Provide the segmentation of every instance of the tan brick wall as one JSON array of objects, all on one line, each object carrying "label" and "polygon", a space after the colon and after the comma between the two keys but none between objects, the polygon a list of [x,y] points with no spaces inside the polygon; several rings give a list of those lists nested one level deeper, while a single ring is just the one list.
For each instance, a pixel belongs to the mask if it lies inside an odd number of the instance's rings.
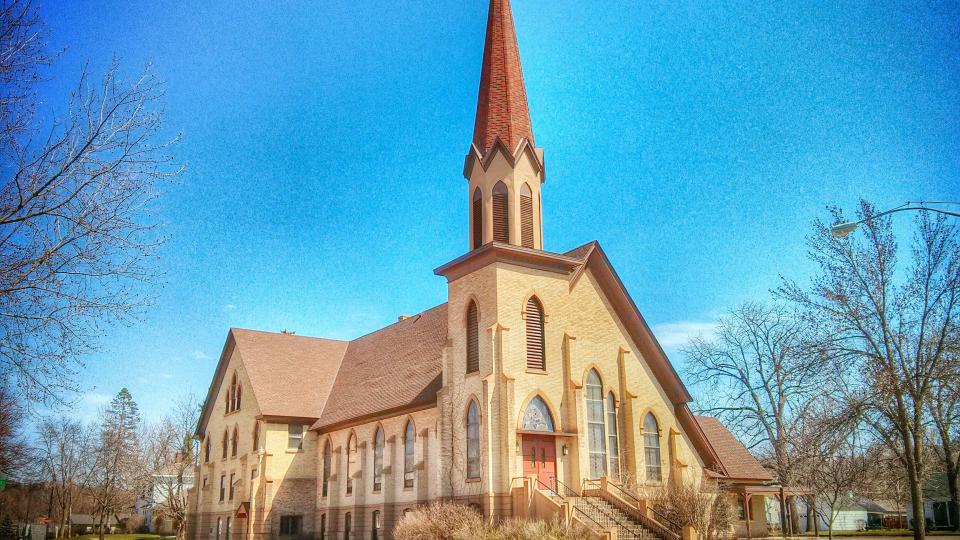
[{"label": "tan brick wall", "polygon": [[[604,397],[613,392],[619,409],[621,470],[643,481],[645,468],[642,429],[643,418],[652,411],[660,426],[661,468],[665,482],[674,473],[697,479],[702,473],[702,464],[676,419],[673,406],[591,274],[586,271],[571,289],[570,276],[497,263],[456,280],[449,287],[450,344],[444,366],[445,393],[456,413],[466,410],[465,402],[474,396],[483,404],[482,455],[485,471],[481,493],[507,493],[512,481],[523,474],[517,429],[528,401],[539,394],[550,406],[557,431],[581,434],[578,438],[556,438],[559,480],[574,487],[589,473],[589,462],[584,384],[589,369],[596,369],[602,380]],[[525,359],[526,344],[523,306],[531,295],[539,297],[546,313],[545,340],[547,370],[543,372],[528,372]],[[480,373],[464,376],[466,349],[464,315],[470,300],[478,302],[482,332]],[[459,479],[455,494],[467,494],[475,488]],[[502,376],[495,370],[497,359],[502,358]],[[565,376],[565,366],[569,371],[569,381]]]}]

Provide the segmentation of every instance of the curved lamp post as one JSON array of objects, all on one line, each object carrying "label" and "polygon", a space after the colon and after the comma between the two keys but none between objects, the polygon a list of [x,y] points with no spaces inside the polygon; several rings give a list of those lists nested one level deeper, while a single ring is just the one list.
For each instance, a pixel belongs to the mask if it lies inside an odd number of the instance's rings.
[{"label": "curved lamp post", "polygon": [[874,215],[860,221],[852,222],[839,223],[831,227],[831,234],[835,237],[842,238],[847,236],[858,228],[862,224],[882,216],[898,212],[909,211],[929,211],[953,217],[960,217],[960,213],[945,210],[938,208],[927,206],[929,204],[941,204],[960,205],[960,202],[928,202],[920,201],[916,202],[908,201],[904,205]]}]

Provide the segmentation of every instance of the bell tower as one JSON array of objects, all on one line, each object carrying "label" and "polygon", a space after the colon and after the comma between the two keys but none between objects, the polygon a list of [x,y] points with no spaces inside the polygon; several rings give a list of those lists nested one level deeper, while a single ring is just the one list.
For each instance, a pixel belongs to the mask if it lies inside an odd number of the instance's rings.
[{"label": "bell tower", "polygon": [[509,0],[490,0],[486,36],[473,140],[465,162],[464,175],[469,182],[468,196],[470,221],[470,250],[492,242],[504,243],[543,251],[541,199],[541,187],[545,179],[542,149],[535,146],[511,8]]}]

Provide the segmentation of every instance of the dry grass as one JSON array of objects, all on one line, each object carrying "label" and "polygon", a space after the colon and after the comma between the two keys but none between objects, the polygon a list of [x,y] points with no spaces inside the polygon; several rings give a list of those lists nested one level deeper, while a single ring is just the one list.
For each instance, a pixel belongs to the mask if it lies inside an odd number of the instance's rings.
[{"label": "dry grass", "polygon": [[479,513],[465,505],[438,503],[420,508],[403,517],[393,531],[397,540],[514,540],[537,539],[568,540],[589,540],[592,536],[589,530],[582,527],[569,527],[557,522],[512,519],[498,525],[488,524]]}]

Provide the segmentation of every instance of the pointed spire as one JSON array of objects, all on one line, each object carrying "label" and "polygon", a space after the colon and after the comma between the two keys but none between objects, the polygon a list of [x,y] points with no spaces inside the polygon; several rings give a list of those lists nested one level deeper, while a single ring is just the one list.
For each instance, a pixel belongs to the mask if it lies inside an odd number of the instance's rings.
[{"label": "pointed spire", "polygon": [[490,0],[490,4],[474,135],[474,143],[485,156],[498,137],[512,153],[523,138],[528,138],[530,145],[534,145],[532,129],[511,8],[509,0]]}]

